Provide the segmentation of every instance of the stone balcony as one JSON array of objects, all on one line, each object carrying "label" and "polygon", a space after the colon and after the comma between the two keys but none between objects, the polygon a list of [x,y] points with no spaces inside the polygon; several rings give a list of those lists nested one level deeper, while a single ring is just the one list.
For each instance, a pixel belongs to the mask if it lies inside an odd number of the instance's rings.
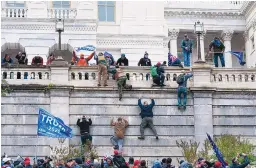
[{"label": "stone balcony", "polygon": [[[9,66],[3,65],[1,69],[2,69],[2,79],[6,80],[9,84],[14,85],[22,85],[26,84],[33,85],[47,85],[51,84],[56,85],[62,85],[75,87],[92,88],[97,86],[97,66],[83,67],[72,66],[68,65],[64,66],[56,65],[36,67],[32,66],[13,65]],[[194,75],[188,82],[188,87],[196,89],[211,90],[251,90],[256,89],[256,82],[255,78],[256,74],[256,68],[248,69],[236,69],[218,68],[214,68],[206,66],[196,66],[191,69]],[[140,67],[131,66],[127,67],[123,67],[124,71],[128,78],[128,83],[132,84],[134,88],[147,89],[152,88],[152,77],[147,75],[150,71],[149,67]],[[177,88],[176,78],[181,72],[182,68],[170,67],[166,67],[165,69],[166,83],[165,81],[166,87],[165,88],[173,89]],[[114,81],[109,74],[108,85],[109,83],[108,90],[109,89],[117,86]],[[185,68],[186,72],[190,70]]]}]

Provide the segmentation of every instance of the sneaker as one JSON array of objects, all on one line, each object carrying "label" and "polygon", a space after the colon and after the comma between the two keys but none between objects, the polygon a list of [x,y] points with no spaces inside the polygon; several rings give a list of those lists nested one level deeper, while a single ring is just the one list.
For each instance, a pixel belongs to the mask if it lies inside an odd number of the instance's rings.
[{"label": "sneaker", "polygon": [[100,85],[102,84],[98,84],[98,87],[102,86]]},{"label": "sneaker", "polygon": [[179,111],[181,109],[181,105],[179,105],[178,107]]},{"label": "sneaker", "polygon": [[106,84],[104,84],[104,87],[109,86]]},{"label": "sneaker", "polygon": [[185,105],[183,106],[184,110],[186,110],[186,106]]},{"label": "sneaker", "polygon": [[138,139],[143,140],[146,138],[141,136],[139,137],[138,138]]},{"label": "sneaker", "polygon": [[112,148],[115,150],[119,150],[119,146],[117,145]]},{"label": "sneaker", "polygon": [[156,138],[157,141],[159,139],[157,135]]}]

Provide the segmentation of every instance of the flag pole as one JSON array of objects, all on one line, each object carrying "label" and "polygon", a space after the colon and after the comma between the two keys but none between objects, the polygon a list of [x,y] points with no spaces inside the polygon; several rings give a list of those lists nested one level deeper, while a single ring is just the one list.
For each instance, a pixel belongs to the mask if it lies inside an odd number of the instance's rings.
[{"label": "flag pole", "polygon": [[35,161],[37,161],[37,154],[38,148],[38,144],[39,138],[37,133],[37,141],[35,151],[36,149],[35,154]]}]

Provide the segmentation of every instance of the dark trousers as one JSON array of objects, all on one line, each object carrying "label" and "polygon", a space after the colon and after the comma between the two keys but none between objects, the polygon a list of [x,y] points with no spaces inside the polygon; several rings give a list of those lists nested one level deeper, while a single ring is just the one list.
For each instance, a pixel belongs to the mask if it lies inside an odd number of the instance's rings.
[{"label": "dark trousers", "polygon": [[158,85],[163,85],[164,83],[165,77],[162,73],[161,75],[158,75],[153,78],[153,83],[157,84]]},{"label": "dark trousers", "polygon": [[132,85],[127,85],[126,82],[127,78],[125,77],[120,77],[117,79],[117,83],[119,95],[119,100],[123,99],[122,98],[123,89],[132,89]]},{"label": "dark trousers", "polygon": [[153,132],[155,136],[158,136],[155,128],[153,122],[153,118],[151,117],[144,117],[142,120],[140,127],[141,138],[142,137],[144,137],[144,131],[146,127],[149,127]]},{"label": "dark trousers", "polygon": [[214,53],[214,61],[215,67],[218,67],[218,58],[219,56],[220,60],[222,67],[225,67],[225,63],[223,53]]},{"label": "dark trousers", "polygon": [[85,143],[89,141],[91,144],[92,140],[92,136],[89,134],[83,134],[82,136],[81,134],[81,139],[82,145],[83,145],[87,144]]}]

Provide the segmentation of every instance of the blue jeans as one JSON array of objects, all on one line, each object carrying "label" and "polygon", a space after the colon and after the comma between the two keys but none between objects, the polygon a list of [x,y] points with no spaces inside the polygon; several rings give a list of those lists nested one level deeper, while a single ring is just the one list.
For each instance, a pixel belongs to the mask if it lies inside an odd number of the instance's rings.
[{"label": "blue jeans", "polygon": [[184,61],[184,66],[189,67],[190,67],[190,54],[192,53],[185,51],[183,51]]},{"label": "blue jeans", "polygon": [[124,140],[115,136],[112,136],[110,139],[112,144],[115,146],[118,146],[119,152],[122,152],[123,141]]},{"label": "blue jeans", "polygon": [[185,87],[178,87],[178,106],[182,106],[181,97],[182,93],[183,95],[183,106],[186,106],[187,100],[187,88]]},{"label": "blue jeans", "polygon": [[214,61],[215,67],[218,67],[218,57],[219,57],[223,68],[224,66],[225,68],[225,63],[223,53],[215,53],[214,56]]}]

